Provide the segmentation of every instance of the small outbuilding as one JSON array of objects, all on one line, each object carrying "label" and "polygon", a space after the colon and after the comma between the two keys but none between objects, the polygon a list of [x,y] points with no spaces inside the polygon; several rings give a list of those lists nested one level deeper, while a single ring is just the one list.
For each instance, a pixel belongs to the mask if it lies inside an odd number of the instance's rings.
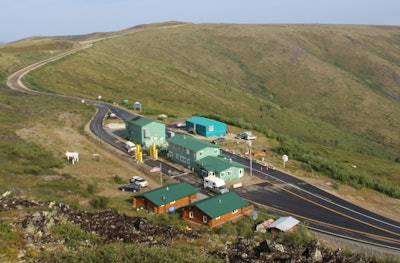
[{"label": "small outbuilding", "polygon": [[183,212],[183,219],[190,222],[203,225],[212,228],[223,224],[228,221],[233,220],[240,217],[244,215],[250,216],[254,209],[254,206],[240,197],[239,195],[234,192],[230,192],[222,194],[216,195],[187,205],[182,208]]},{"label": "small outbuilding", "polygon": [[186,120],[186,128],[185,126],[186,131],[199,135],[206,137],[217,136],[222,136],[226,135],[227,128],[225,123],[210,119],[203,117],[195,116]]},{"label": "small outbuilding", "polygon": [[197,194],[199,190],[191,185],[185,182],[180,182],[182,183],[171,184],[145,192],[137,194],[133,197],[132,208],[143,208],[152,212],[156,214],[168,212],[173,211],[181,207],[189,204],[193,202],[197,201]]},{"label": "small outbuilding", "polygon": [[288,217],[282,217],[275,221],[270,224],[266,227],[268,231],[283,232],[289,231],[291,229],[300,223],[300,221],[291,216],[286,216]]}]

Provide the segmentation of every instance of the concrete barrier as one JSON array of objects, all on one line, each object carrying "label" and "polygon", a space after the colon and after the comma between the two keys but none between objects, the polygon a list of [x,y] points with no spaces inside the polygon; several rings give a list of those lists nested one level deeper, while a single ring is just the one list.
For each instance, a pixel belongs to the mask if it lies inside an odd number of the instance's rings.
[{"label": "concrete barrier", "polygon": [[243,184],[241,183],[235,183],[237,184],[233,184],[232,187],[235,188],[239,188],[243,186]]}]

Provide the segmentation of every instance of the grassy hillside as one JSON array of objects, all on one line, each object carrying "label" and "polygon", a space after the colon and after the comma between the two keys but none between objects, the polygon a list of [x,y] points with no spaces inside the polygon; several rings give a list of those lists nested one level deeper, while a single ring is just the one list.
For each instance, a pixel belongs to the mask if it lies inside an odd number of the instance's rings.
[{"label": "grassy hillside", "polygon": [[[273,139],[291,138],[290,143],[285,139],[286,144],[278,150],[306,162],[306,169],[312,171],[320,166],[310,164],[314,155],[344,164],[357,163],[361,171],[400,184],[399,169],[400,153],[399,68],[400,54],[399,50],[400,36],[396,27],[314,25],[262,25],[188,24],[171,23],[163,25],[148,25],[113,33],[96,35],[103,40],[97,42],[89,49],[50,64],[31,73],[24,80],[30,87],[53,92],[95,98],[101,95],[104,100],[120,103],[125,100],[142,102],[145,116],[164,113],[170,116],[187,117],[197,114],[212,116],[242,128],[254,129]],[[96,38],[94,35],[67,38],[82,41]],[[383,163],[384,158],[384,168],[370,164]],[[300,147],[293,139],[305,144]],[[59,37],[52,41],[67,40]]]},{"label": "grassy hillside", "polygon": [[[207,25],[189,25],[144,31],[160,24],[142,26],[108,34],[100,33],[83,36],[44,38],[33,38],[0,46],[0,193],[10,189],[15,195],[26,197],[31,200],[49,200],[67,203],[73,207],[91,211],[113,208],[128,215],[145,216],[158,223],[183,224],[175,215],[155,216],[130,209],[131,200],[128,194],[116,190],[117,186],[126,182],[134,174],[144,175],[153,188],[159,181],[158,175],[150,174],[148,167],[132,163],[132,159],[108,149],[102,144],[90,139],[83,129],[94,113],[94,107],[53,98],[20,94],[5,86],[7,76],[18,69],[54,55],[84,41],[99,38],[104,39],[89,49],[51,64],[32,73],[26,78],[32,87],[62,93],[94,98],[101,94],[106,101],[142,101],[145,115],[164,113],[181,118],[197,114],[212,115],[238,127],[231,127],[233,132],[243,129],[255,129],[270,138],[261,138],[254,143],[254,148],[282,148],[291,158],[300,151],[309,160],[305,162],[290,161],[285,170],[297,175],[318,176],[313,158],[326,156],[333,162],[346,165],[357,164],[360,170],[398,186],[400,167],[393,159],[397,152],[397,141],[390,147],[378,141],[372,142],[359,134],[356,126],[344,127],[329,122],[330,118],[310,114],[305,108],[318,107],[328,116],[323,107],[313,99],[302,105],[292,104],[298,98],[290,98],[280,91],[288,87],[269,84],[279,80],[271,72],[283,74],[295,69],[281,65],[280,69],[261,62],[263,54],[263,41],[251,48],[251,43],[262,35],[255,37],[248,26]],[[157,261],[160,256],[151,248],[140,247],[140,253],[133,249],[137,244],[117,244],[97,245],[95,251],[87,247],[88,240],[95,240],[96,236],[84,234],[80,228],[64,225],[51,229],[59,232],[66,241],[65,246],[80,250],[78,254],[63,249],[59,242],[56,246],[57,252],[44,248],[42,242],[37,250],[26,242],[24,233],[12,228],[16,212],[2,212],[0,223],[0,253],[3,260],[14,262],[23,250],[28,255],[39,260],[60,259],[102,258],[105,250],[113,259],[127,255],[131,258],[145,255],[149,262]],[[188,262],[192,257],[199,261],[210,262],[214,259],[199,253],[199,247],[224,246],[228,240],[235,240],[236,236],[253,236],[254,222],[246,219],[226,224],[222,228],[211,232],[216,242],[197,242],[195,250],[190,242],[180,240],[162,253],[163,259],[181,260],[185,255]],[[336,189],[347,200],[360,201],[364,207],[395,218],[399,200],[385,198],[368,190],[356,191],[342,186]],[[64,156],[65,150],[77,150],[81,155],[81,161],[74,165],[66,163]],[[294,81],[292,94],[300,99],[305,89],[300,84],[309,80],[299,78],[295,81],[288,77],[287,83]],[[396,107],[394,92],[382,92],[378,95],[394,102],[390,107]],[[292,241],[304,240],[308,237],[303,232],[287,237]],[[245,35],[242,45],[228,39],[239,38],[234,34]],[[269,152],[268,158],[279,160],[279,156]],[[365,155],[382,155],[383,159]],[[168,23],[169,27],[180,23]],[[171,179],[165,178],[167,184]],[[236,27],[242,28],[240,33]]]},{"label": "grassy hillside", "polygon": [[[249,123],[260,124],[280,133],[285,133],[303,140],[334,145],[359,151],[365,149],[356,149],[358,144],[345,139],[353,134],[386,147],[378,150],[380,155],[389,150],[392,160],[397,156],[400,143],[399,123],[400,69],[399,37],[397,28],[386,27],[263,25],[215,25],[185,25],[180,27],[151,30],[119,37],[96,43],[93,48],[42,69],[31,75],[29,79],[32,85],[56,92],[71,93],[86,97],[96,97],[101,94],[105,99],[118,102],[127,99],[140,101],[149,112],[165,112],[175,115],[191,115],[195,113],[212,113]],[[380,146],[374,145],[367,154],[371,154]]]}]

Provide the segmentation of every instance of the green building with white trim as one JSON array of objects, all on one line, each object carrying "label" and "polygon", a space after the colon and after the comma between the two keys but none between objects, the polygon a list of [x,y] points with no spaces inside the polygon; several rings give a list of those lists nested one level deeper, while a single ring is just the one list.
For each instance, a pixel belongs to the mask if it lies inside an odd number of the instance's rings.
[{"label": "green building with white trim", "polygon": [[178,134],[167,139],[168,145],[168,158],[174,162],[178,163],[191,170],[193,169],[197,174],[203,177],[210,176],[215,176],[225,180],[229,180],[239,178],[244,176],[244,166],[225,157],[221,155],[220,147],[207,141],[200,140],[192,136],[188,135]]},{"label": "green building with white trim", "polygon": [[176,134],[176,135],[167,139],[168,145],[168,158],[175,162],[180,164],[189,169],[193,168],[199,172],[201,170],[197,170],[195,166],[198,161],[205,157],[210,156],[220,156],[220,148],[217,146],[209,142],[197,139],[192,136],[188,135]]},{"label": "green building with white trim", "polygon": [[244,176],[244,170],[245,166],[239,163],[235,162],[230,159],[226,158],[222,156],[214,157],[216,156],[208,156],[198,161],[198,166],[201,167],[201,175],[204,177],[211,176],[215,176],[220,178],[224,180],[228,180],[240,178]]}]

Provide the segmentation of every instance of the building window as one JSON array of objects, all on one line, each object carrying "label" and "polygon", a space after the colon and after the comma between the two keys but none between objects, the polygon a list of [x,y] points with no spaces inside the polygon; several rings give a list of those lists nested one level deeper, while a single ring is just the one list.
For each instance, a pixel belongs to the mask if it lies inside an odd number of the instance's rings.
[{"label": "building window", "polygon": [[214,131],[214,126],[212,125],[209,126],[209,131]]},{"label": "building window", "polygon": [[176,154],[176,158],[174,159],[179,160],[179,154]]},{"label": "building window", "polygon": [[234,214],[238,212],[238,209],[234,209],[232,212],[232,214]]},{"label": "building window", "polygon": [[193,218],[194,216],[194,215],[193,211],[190,211],[189,214],[189,218]]},{"label": "building window", "polygon": [[188,149],[186,149],[186,154],[189,155],[190,154],[190,150]]},{"label": "building window", "polygon": [[208,220],[207,216],[203,216],[203,222],[206,223],[208,222]]},{"label": "building window", "polygon": [[232,173],[233,172],[229,171],[227,172],[228,176],[232,175]]},{"label": "building window", "polygon": [[181,155],[180,160],[182,163],[186,163],[186,158],[182,156]]},{"label": "building window", "polygon": [[221,172],[220,175],[222,177],[226,176],[225,175],[225,172]]},{"label": "building window", "polygon": [[151,134],[150,136],[150,130],[148,128],[144,128],[144,137],[146,138],[150,138]]},{"label": "building window", "polygon": [[219,153],[219,149],[215,149],[213,150],[214,154],[218,154]]},{"label": "building window", "polygon": [[203,156],[204,154],[204,152],[203,151],[199,151],[199,156]]}]

